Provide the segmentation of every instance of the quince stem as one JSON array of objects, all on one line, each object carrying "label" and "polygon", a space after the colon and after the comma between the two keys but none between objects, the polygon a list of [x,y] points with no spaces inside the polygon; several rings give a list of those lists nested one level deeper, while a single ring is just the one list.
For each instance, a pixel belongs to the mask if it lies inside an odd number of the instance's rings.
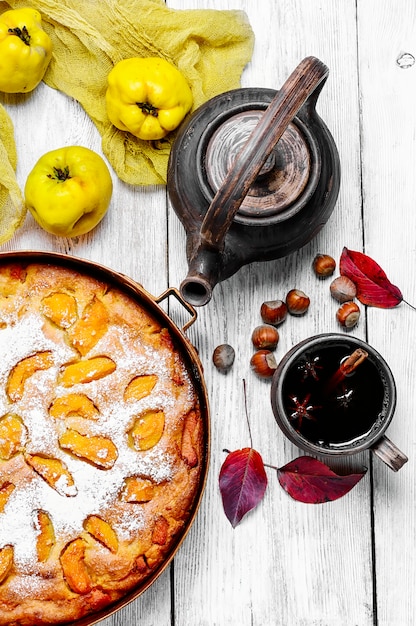
[{"label": "quince stem", "polygon": [[154,117],[158,117],[158,109],[149,103],[147,102],[136,102],[137,106],[141,109],[144,114],[146,114],[150,115]]},{"label": "quince stem", "polygon": [[55,178],[56,179],[63,182],[70,178],[71,178],[69,174],[69,168],[70,167],[66,166],[62,169],[62,168],[53,167],[53,170],[54,174],[47,174],[47,177],[51,179]]},{"label": "quince stem", "polygon": [[26,26],[23,26],[22,30],[18,27],[8,29],[8,32],[19,37],[27,46],[30,46],[30,40],[31,38]]}]

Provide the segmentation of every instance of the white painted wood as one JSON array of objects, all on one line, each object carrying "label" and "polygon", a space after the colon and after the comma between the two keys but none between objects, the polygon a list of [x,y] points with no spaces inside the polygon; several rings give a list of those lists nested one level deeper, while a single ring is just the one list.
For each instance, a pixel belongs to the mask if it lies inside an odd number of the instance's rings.
[{"label": "white painted wood", "polygon": [[[380,263],[410,302],[416,303],[414,263],[416,223],[415,199],[416,121],[414,106],[416,91],[416,65],[402,70],[396,61],[404,52],[415,55],[416,13],[413,0],[345,0],[341,3],[323,0],[167,0],[170,8],[240,9],[246,11],[256,36],[253,58],[243,73],[242,86],[278,88],[302,58],[313,54],[327,64],[331,72],[318,101],[318,111],[334,136],[340,153],[342,178],[339,200],[328,223],[312,243],[288,258],[244,267],[237,274],[215,288],[212,302],[198,310],[198,318],[187,334],[198,349],[204,368],[212,409],[212,456],[208,483],[199,514],[172,566],[134,603],[100,623],[106,626],[339,626],[410,626],[416,613],[415,578],[414,456],[416,435],[414,415],[414,311],[402,304],[395,310],[362,309],[362,319],[353,334],[367,339],[389,360],[396,378],[399,396],[396,416],[388,434],[409,456],[409,462],[397,475],[366,453],[337,465],[346,471],[366,464],[371,470],[358,486],[337,502],[317,506],[295,503],[279,488],[274,470],[268,470],[269,486],[265,499],[234,531],[223,514],[217,479],[227,448],[231,450],[251,445],[244,412],[243,379],[247,382],[247,402],[254,446],[267,462],[281,467],[301,453],[282,436],[273,418],[269,399],[270,382],[260,381],[249,369],[251,331],[260,322],[259,307],[264,300],[284,297],[290,287],[302,288],[311,298],[311,308],[304,318],[289,318],[281,328],[277,359],[300,340],[315,333],[340,330],[335,319],[336,304],[329,295],[329,280],[318,281],[310,268],[316,252],[326,252],[338,259],[343,246],[367,252]],[[29,215],[22,229],[1,250],[37,249],[64,252],[98,261],[137,280],[156,297],[168,286],[177,287],[187,272],[184,231],[172,208],[167,204],[165,188],[134,188],[120,182],[113,174],[114,192],[110,211],[94,232],[76,240],[59,240],[42,232]],[[99,134],[78,103],[42,84],[28,97],[0,95],[14,122],[19,157],[18,176],[21,187],[36,160],[48,150],[73,143],[85,145],[101,153]],[[228,341],[236,350],[235,367],[226,375],[220,374],[210,363],[214,347]],[[175,302],[168,304],[179,325],[186,316]],[[375,554],[375,586],[373,579],[373,546]]]},{"label": "white painted wood", "polygon": [[[416,299],[415,256],[416,215],[415,211],[416,179],[413,173],[416,166],[416,116],[413,104],[416,99],[416,64],[401,68],[400,63],[407,65],[405,54],[416,56],[416,9],[413,1],[399,0],[395,5],[393,18],[391,5],[371,1],[358,3],[361,96],[362,102],[362,128],[364,209],[365,221],[364,238],[366,252],[378,260],[392,281],[400,287],[406,300],[413,303]],[[374,465],[374,510],[376,551],[377,617],[380,626],[413,624],[416,613],[416,599],[411,591],[416,585],[415,554],[415,527],[414,504],[416,495],[414,478],[415,470],[414,457],[416,436],[414,390],[416,375],[414,353],[416,342],[415,311],[403,304],[391,311],[369,310],[369,339],[389,361],[397,383],[398,401],[395,419],[388,431],[389,437],[409,455],[409,462],[396,476],[376,461]]]},{"label": "white painted wood", "polygon": [[[298,450],[284,440],[276,425],[270,407],[270,384],[257,379],[249,370],[251,330],[260,322],[259,309],[263,300],[282,297],[294,286],[311,293],[312,305],[308,315],[300,319],[290,318],[281,328],[281,338],[276,354],[280,358],[292,344],[311,334],[337,329],[334,304],[329,295],[329,283],[317,281],[310,268],[316,251],[325,251],[338,257],[344,244],[361,247],[361,234],[358,85],[356,54],[355,4],[323,2],[269,2],[260,4],[248,1],[239,3],[239,7],[246,10],[256,35],[254,56],[243,77],[243,85],[278,88],[303,57],[314,53],[330,67],[331,73],[319,101],[319,110],[334,134],[340,150],[344,177],[340,198],[330,224],[313,244],[288,259],[246,267],[216,290],[212,301],[200,312],[197,327],[191,331],[204,365],[212,403],[212,460],[211,473],[200,517],[187,543],[174,562],[182,564],[175,576],[176,616],[178,624],[241,625],[355,624],[372,624],[372,592],[370,494],[368,478],[344,500],[322,507],[313,507],[293,502],[280,489],[273,471],[269,471],[270,487],[264,503],[236,529],[232,529],[221,513],[221,501],[218,488],[218,474],[224,458],[223,448],[234,449],[249,445],[243,402],[242,379],[247,381],[248,405],[255,446],[267,462],[281,466],[299,455]],[[237,348],[237,364],[226,377],[213,370],[210,360],[214,346],[227,341]],[[173,268],[177,269],[182,238],[174,223],[170,236]],[[233,2],[210,2],[206,5],[213,8],[236,7]],[[196,7],[197,3],[183,0],[174,4],[178,7]],[[195,577],[190,585],[187,569],[192,570]],[[176,271],[174,282],[179,282],[184,275]],[[363,334],[364,323],[356,333]]]}]

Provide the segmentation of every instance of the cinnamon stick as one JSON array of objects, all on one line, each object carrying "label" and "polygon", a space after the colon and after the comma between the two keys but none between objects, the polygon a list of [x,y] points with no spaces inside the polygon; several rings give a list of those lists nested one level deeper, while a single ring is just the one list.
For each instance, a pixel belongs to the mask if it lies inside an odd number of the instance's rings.
[{"label": "cinnamon stick", "polygon": [[361,348],[357,348],[354,352],[341,362],[340,366],[333,375],[328,382],[327,387],[327,392],[333,391],[344,379],[355,371],[368,356],[368,352]]}]

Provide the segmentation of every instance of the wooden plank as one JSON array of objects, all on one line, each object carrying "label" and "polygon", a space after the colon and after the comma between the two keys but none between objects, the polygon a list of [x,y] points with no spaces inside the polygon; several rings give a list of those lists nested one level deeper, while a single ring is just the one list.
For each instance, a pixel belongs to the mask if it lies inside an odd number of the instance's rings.
[{"label": "wooden plank", "polygon": [[[416,97],[416,66],[413,61],[415,56],[416,18],[415,4],[410,0],[400,0],[393,5],[374,1],[358,3],[359,47],[362,109],[363,178],[365,226],[365,249],[385,270],[392,281],[400,287],[406,300],[415,303],[416,281],[414,270],[416,219],[414,208],[416,193],[416,180],[413,174],[416,161],[416,121],[413,104]],[[414,356],[415,336],[415,311],[402,304],[394,310],[369,309],[369,339],[390,364],[397,383],[398,400],[396,414],[387,434],[409,457],[409,461],[396,476],[378,461],[374,461],[374,513],[375,523],[378,625],[383,626],[413,624],[416,611],[416,601],[413,591],[416,585],[413,505],[415,498],[414,465],[414,444],[416,437],[414,414],[414,383],[416,372]]]},{"label": "wooden plank", "polygon": [[[288,319],[281,328],[281,338],[276,354],[279,359],[295,343],[307,336],[320,332],[339,330],[335,318],[336,305],[329,295],[329,282],[317,280],[310,270],[315,252],[326,252],[338,259],[342,246],[362,247],[357,59],[356,55],[355,2],[335,3],[327,1],[288,1],[255,3],[247,0],[238,4],[248,15],[256,35],[254,56],[243,77],[244,86],[279,87],[302,58],[311,54],[316,55],[330,67],[330,77],[319,99],[318,109],[332,131],[340,151],[343,183],[336,209],[327,226],[315,240],[301,251],[285,259],[248,266],[215,288],[212,302],[198,311],[198,319],[189,334],[199,351],[203,363],[212,405],[212,456],[210,477],[201,511],[185,545],[175,559],[175,623],[212,626],[273,624],[277,626],[373,624],[370,495],[369,476],[343,500],[317,507],[295,503],[280,490],[273,470],[268,470],[270,485],[264,502],[233,531],[224,516],[218,486],[218,475],[225,456],[223,448],[236,449],[250,445],[244,409],[242,378],[247,380],[248,408],[254,446],[268,463],[283,465],[299,455],[299,451],[284,439],[275,423],[270,406],[270,383],[257,379],[250,370],[251,331],[260,321],[259,311],[262,301],[282,297],[294,286],[303,289],[311,296],[312,304],[306,317]],[[172,214],[169,231],[171,283],[178,285],[186,273],[183,229]],[[237,354],[233,370],[224,376],[212,368],[211,359],[213,348],[224,341],[233,344]],[[170,0],[169,5],[178,8],[206,7],[220,9],[235,8],[236,2],[214,1]],[[368,462],[368,454],[343,465],[344,470]],[[354,333],[364,336],[364,319]]]},{"label": "wooden plank", "polygon": [[[335,320],[336,303],[329,296],[329,281],[318,281],[310,269],[314,254],[325,251],[338,259],[343,246],[365,251],[378,261],[414,305],[415,279],[413,268],[415,221],[415,124],[416,66],[402,67],[396,61],[414,50],[416,14],[412,0],[393,3],[365,0],[334,3],[329,0],[264,0],[261,4],[246,0],[169,0],[168,5],[177,8],[245,9],[256,34],[253,59],[243,74],[243,85],[278,88],[302,58],[313,53],[329,66],[330,74],[318,102],[318,110],[334,136],[341,157],[342,181],[338,205],[326,226],[313,242],[288,258],[247,266],[215,289],[212,301],[201,309],[188,335],[198,348],[204,367],[212,408],[212,460],[207,489],[199,515],[175,560],[172,578],[169,570],[139,599],[104,622],[105,626],[171,624],[190,626],[269,626],[344,626],[358,625],[402,626],[411,624],[415,613],[414,520],[414,492],[412,448],[416,436],[413,416],[414,346],[414,311],[403,305],[392,311],[366,310],[353,334],[366,338],[388,359],[397,380],[399,397],[395,419],[387,434],[411,457],[408,464],[396,475],[374,458],[374,496],[372,500],[369,474],[348,496],[331,504],[312,506],[293,502],[279,489],[274,470],[267,469],[270,483],[264,502],[233,531],[223,514],[217,476],[225,456],[223,448],[235,449],[250,445],[244,406],[242,378],[247,381],[248,409],[254,444],[268,464],[283,465],[300,453],[279,431],[270,409],[270,383],[258,380],[249,369],[251,330],[260,322],[259,309],[263,300],[283,297],[292,286],[303,289],[311,298],[311,307],[305,318],[289,318],[281,328],[276,357],[280,358],[296,342],[315,333],[340,330]],[[92,233],[76,240],[57,239],[41,231],[30,218],[3,250],[33,249],[53,250],[92,259],[134,277],[156,296],[168,285],[178,286],[186,273],[184,230],[170,206],[167,216],[165,188],[130,188],[115,177],[112,206],[102,224]],[[14,122],[19,157],[18,176],[21,187],[36,159],[48,150],[77,142],[100,152],[100,139],[90,120],[76,102],[42,84],[28,97],[0,95]],[[225,376],[214,369],[210,360],[215,346],[226,341],[234,346],[237,354],[234,369]],[[373,615],[372,512],[375,520],[376,611]],[[370,464],[369,454],[337,464],[343,471]],[[169,307],[181,324],[183,313],[174,303]]]}]

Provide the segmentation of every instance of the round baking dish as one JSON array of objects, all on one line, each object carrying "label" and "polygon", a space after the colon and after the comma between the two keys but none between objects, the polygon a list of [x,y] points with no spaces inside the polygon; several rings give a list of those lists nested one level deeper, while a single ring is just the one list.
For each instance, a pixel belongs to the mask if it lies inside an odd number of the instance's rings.
[{"label": "round baking dish", "polygon": [[[195,349],[183,332],[196,320],[196,313],[192,306],[185,302],[177,290],[169,289],[155,298],[136,282],[126,276],[97,263],[59,253],[32,251],[0,253],[0,265],[13,263],[27,265],[35,263],[50,266],[61,266],[113,286],[135,301],[169,331],[175,346],[185,363],[199,402],[203,431],[203,453],[201,463],[199,483],[188,520],[172,545],[163,563],[149,575],[144,582],[113,604],[70,623],[74,626],[91,626],[108,617],[138,597],[151,586],[172,561],[193,523],[200,505],[206,482],[209,461],[210,443],[210,422],[208,397],[201,364]],[[159,304],[170,296],[177,298],[190,314],[190,320],[181,328],[177,327]]]}]

